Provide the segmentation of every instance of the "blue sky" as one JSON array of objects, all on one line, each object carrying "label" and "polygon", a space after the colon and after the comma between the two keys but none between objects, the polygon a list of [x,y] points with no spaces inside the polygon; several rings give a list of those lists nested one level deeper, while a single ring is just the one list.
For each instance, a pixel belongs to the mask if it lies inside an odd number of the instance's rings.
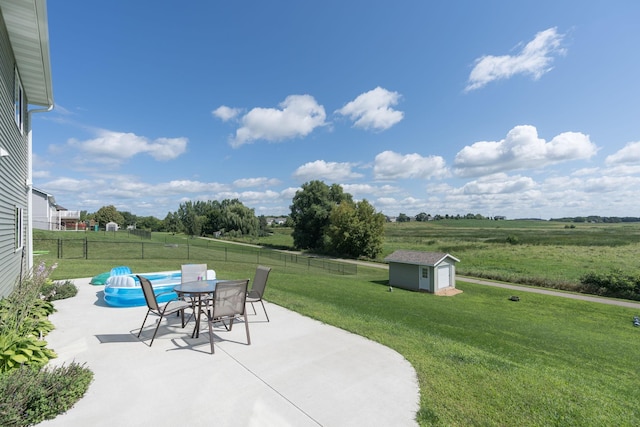
[{"label": "blue sky", "polygon": [[33,115],[34,186],[50,193],[67,209],[93,212],[108,204],[140,216],[152,215],[162,219],[185,201],[239,199],[259,215],[288,214],[292,198],[303,183],[317,179],[341,185],[358,200],[366,199],[385,215],[448,214],[548,218],[579,215],[640,216],[636,203],[640,196],[640,54],[640,2],[634,1],[357,1],[174,1],[120,0],[97,2],[69,0],[47,2],[55,110]]}]

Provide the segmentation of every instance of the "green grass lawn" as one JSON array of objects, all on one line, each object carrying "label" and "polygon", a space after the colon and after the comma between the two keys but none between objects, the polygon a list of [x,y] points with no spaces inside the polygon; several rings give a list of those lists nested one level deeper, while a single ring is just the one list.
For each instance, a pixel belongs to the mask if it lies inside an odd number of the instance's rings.
[{"label": "green grass lawn", "polygon": [[640,421],[639,398],[640,370],[636,362],[639,350],[640,329],[632,325],[634,310],[535,294],[522,294],[519,303],[508,300],[513,291],[459,282],[458,287],[463,293],[450,298],[399,290],[387,291],[385,274],[377,271],[361,272],[355,277],[310,276],[303,280],[294,272],[276,270],[269,291],[270,300],[306,315],[343,328],[393,348],[406,357],[417,371],[421,393],[421,407],[417,417],[421,425],[513,425],[524,426],[557,425],[568,426],[637,425]]},{"label": "green grass lawn", "polygon": [[[507,300],[514,291],[461,282],[456,285],[463,293],[450,298],[396,289],[388,293],[386,270],[359,267],[357,275],[336,275],[294,264],[271,264],[269,260],[261,260],[273,267],[266,293],[267,300],[321,321],[369,338],[396,350],[410,362],[416,371],[420,388],[420,409],[416,416],[420,425],[461,426],[475,425],[562,426],[640,425],[640,371],[637,360],[640,349],[640,329],[632,325],[633,316],[639,313],[632,309],[536,294],[521,294],[519,303]],[[135,273],[179,269],[181,260],[122,259],[115,253],[110,260],[56,259],[49,253],[36,258],[60,264],[53,274],[56,279],[94,276],[116,265],[129,265]],[[206,262],[216,270],[218,277],[253,277],[257,259],[248,254],[231,262],[208,255],[206,242],[189,262]],[[390,405],[395,399],[403,396],[390,396]]]}]

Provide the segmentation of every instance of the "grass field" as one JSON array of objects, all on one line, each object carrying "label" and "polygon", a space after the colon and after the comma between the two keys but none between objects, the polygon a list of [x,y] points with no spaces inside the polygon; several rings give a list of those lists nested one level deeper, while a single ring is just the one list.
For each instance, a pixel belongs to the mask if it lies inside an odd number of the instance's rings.
[{"label": "grass field", "polygon": [[[520,295],[520,302],[508,301],[513,291],[457,281],[457,287],[464,292],[451,298],[399,290],[387,292],[387,273],[382,269],[359,267],[357,275],[338,275],[307,269],[298,264],[284,264],[261,260],[273,267],[266,296],[269,301],[377,341],[400,352],[416,370],[421,392],[418,420],[420,425],[457,426],[548,426],[640,426],[640,370],[636,361],[640,350],[640,329],[632,325],[633,316],[640,314],[633,309],[535,294]],[[485,251],[477,250],[486,257],[486,252],[511,252],[514,248],[531,247],[519,255],[525,258],[536,249],[557,247],[561,259],[573,264],[573,249],[589,249],[587,245],[504,244],[498,240],[517,232],[515,227],[490,234],[485,227],[442,225],[428,231],[410,228],[411,224],[387,229],[388,239],[397,238],[399,248],[441,251],[447,245],[486,245]],[[180,268],[180,260],[144,260],[119,258],[117,253],[107,260],[55,259],[50,254],[37,257],[49,263],[58,262],[55,278],[88,277],[106,271],[115,265],[129,265],[136,273]],[[215,269],[219,277],[252,277],[256,262],[252,255],[229,262],[208,257],[206,245],[193,262],[206,262]],[[634,241],[616,246],[601,246],[611,250],[610,261],[616,260],[616,252],[635,248]],[[541,256],[547,252],[542,249],[538,260],[523,259],[518,262],[530,268],[537,263],[542,269],[549,260]],[[543,233],[534,225],[524,224],[519,239]],[[584,233],[605,234],[608,229],[585,228]],[[474,252],[450,252],[464,261]],[[459,235],[454,238],[447,238],[446,226]],[[640,229],[628,230],[620,226],[621,234],[630,234]],[[556,231],[564,233],[563,225],[559,224]],[[388,240],[385,252],[392,249]],[[582,232],[582,225],[572,231]]]},{"label": "grass field", "polygon": [[[570,223],[528,220],[501,221],[464,219],[423,222],[386,223],[383,250],[378,261],[398,249],[445,252],[461,260],[457,267],[459,274],[522,283],[539,283],[551,287],[570,289],[579,283],[581,277],[591,271],[607,271],[616,267],[631,275],[640,274],[640,223],[597,224],[583,223]],[[254,243],[283,247],[292,246],[291,229],[275,228],[272,236],[249,240]]]}]

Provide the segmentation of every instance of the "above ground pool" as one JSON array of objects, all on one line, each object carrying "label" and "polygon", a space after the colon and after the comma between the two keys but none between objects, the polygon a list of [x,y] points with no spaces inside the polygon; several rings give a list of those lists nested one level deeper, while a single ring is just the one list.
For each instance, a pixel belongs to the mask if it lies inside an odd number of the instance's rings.
[{"label": "above ground pool", "polygon": [[[104,300],[108,305],[118,307],[146,306],[146,302],[144,296],[139,280],[134,273],[124,274],[111,275],[106,280],[104,291]],[[177,297],[177,294],[173,290],[174,286],[181,283],[181,271],[173,271],[153,273],[144,273],[139,275],[150,280],[157,298],[157,302],[166,302]],[[214,270],[208,270],[206,279],[215,279],[215,274]]]}]

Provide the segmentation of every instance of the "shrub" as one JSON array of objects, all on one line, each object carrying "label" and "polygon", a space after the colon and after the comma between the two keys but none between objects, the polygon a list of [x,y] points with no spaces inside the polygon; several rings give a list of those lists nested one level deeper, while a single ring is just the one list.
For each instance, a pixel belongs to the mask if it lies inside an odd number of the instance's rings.
[{"label": "shrub", "polygon": [[14,332],[5,332],[0,335],[0,373],[4,373],[18,368],[23,365],[28,365],[37,368],[44,366],[49,360],[57,356],[51,349],[46,348],[47,342],[38,339],[32,335],[26,336],[21,336]]},{"label": "shrub", "polygon": [[516,245],[520,243],[520,238],[519,240],[518,236],[513,235],[509,235],[506,239],[506,242],[513,245]]},{"label": "shrub", "polygon": [[623,273],[621,269],[613,269],[608,272],[603,273],[591,272],[586,274],[581,277],[581,283],[591,289],[595,293],[599,295],[622,298],[636,300],[640,300],[640,276],[627,274]]},{"label": "shrub", "polygon": [[68,280],[64,282],[54,282],[50,281],[46,283],[42,288],[41,294],[43,299],[47,301],[52,301],[64,299],[72,297],[77,295],[78,290],[76,286],[72,282]]},{"label": "shrub", "polygon": [[54,417],[67,411],[84,395],[92,380],[94,374],[82,365],[72,363],[69,365],[56,368],[37,370],[24,366],[10,372],[0,375],[0,426],[29,426]]}]

